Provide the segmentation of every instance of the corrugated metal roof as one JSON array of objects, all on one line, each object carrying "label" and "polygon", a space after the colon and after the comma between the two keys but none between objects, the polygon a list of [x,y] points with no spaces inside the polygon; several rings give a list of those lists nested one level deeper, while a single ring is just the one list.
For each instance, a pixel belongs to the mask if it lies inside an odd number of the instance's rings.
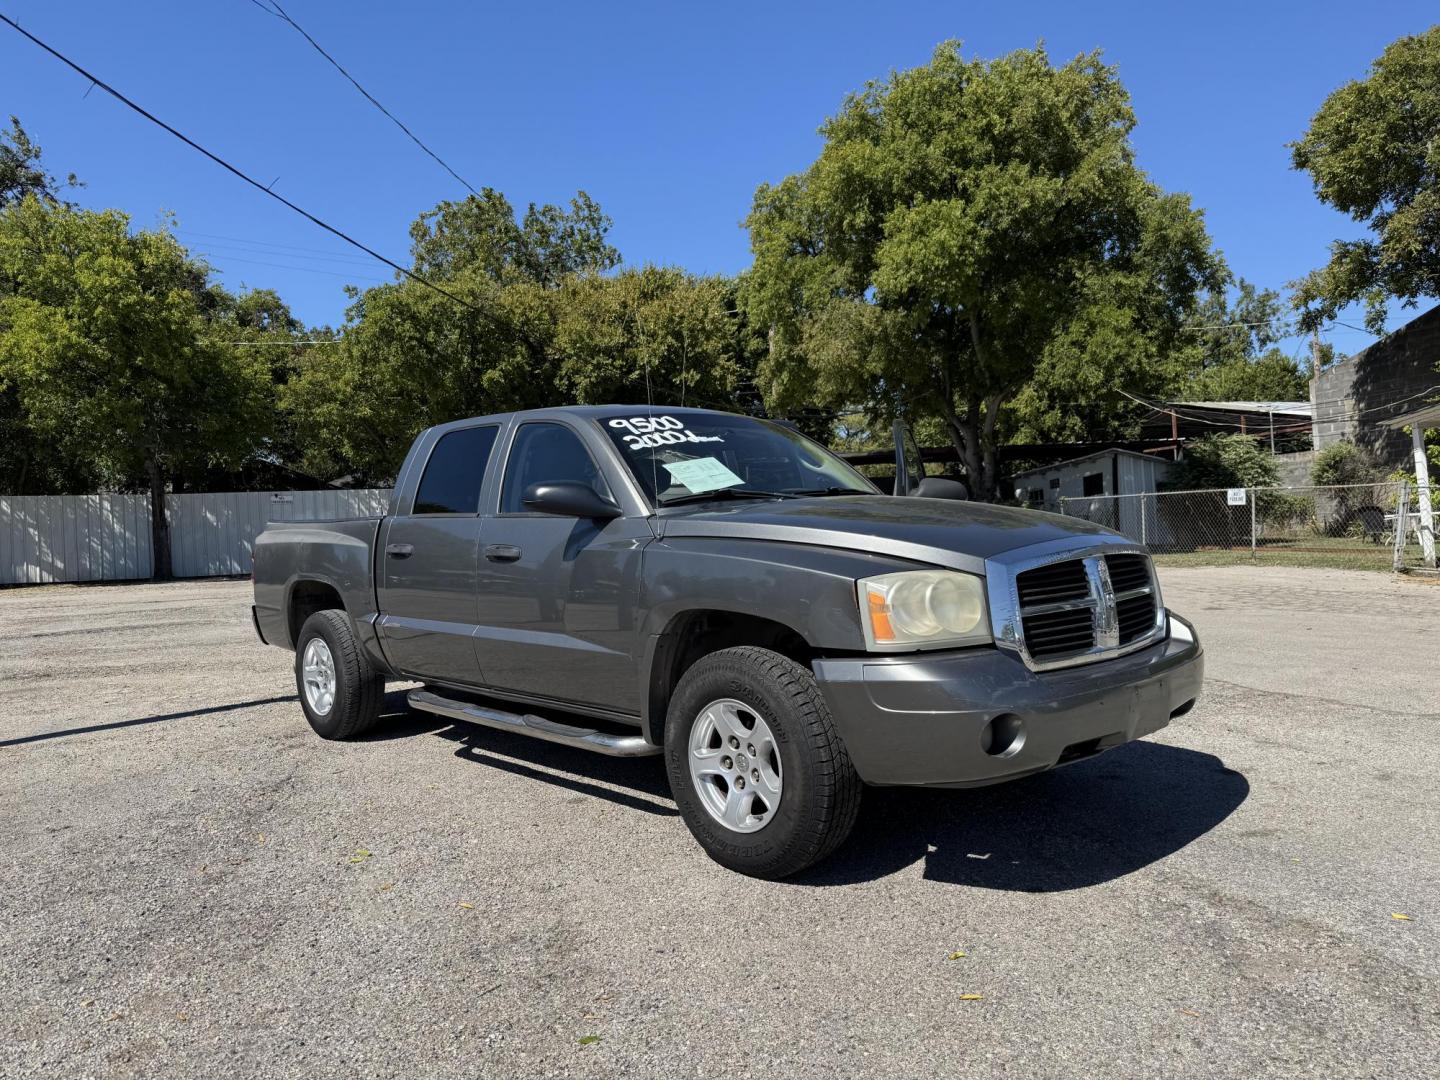
[{"label": "corrugated metal roof", "polygon": [[1123,455],[1148,461],[1158,461],[1168,465],[1173,463],[1166,459],[1117,447],[1038,467],[1014,474],[1012,479],[1017,480],[1023,477],[1042,473],[1113,455]]},{"label": "corrugated metal roof", "polygon": [[1380,421],[1381,426],[1398,429],[1407,426],[1422,425],[1427,427],[1432,426],[1440,426],[1440,403],[1433,403],[1401,415]]},{"label": "corrugated metal roof", "polygon": [[1312,406],[1310,402],[1286,401],[1178,401],[1169,403],[1177,407],[1201,408],[1219,411],[1257,413],[1261,414],[1276,413],[1286,413],[1308,417],[1312,415]]}]

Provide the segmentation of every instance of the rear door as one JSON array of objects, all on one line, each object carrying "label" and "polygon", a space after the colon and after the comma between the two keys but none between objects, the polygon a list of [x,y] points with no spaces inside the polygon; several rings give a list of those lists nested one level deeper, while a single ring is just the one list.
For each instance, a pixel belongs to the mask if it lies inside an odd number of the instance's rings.
[{"label": "rear door", "polygon": [[610,499],[625,478],[617,472],[609,480],[598,456],[575,427],[559,421],[537,420],[520,424],[512,435],[495,517],[487,519],[479,564],[480,626],[475,644],[488,686],[538,698],[580,703],[626,713],[639,712],[638,687],[634,658],[641,552],[653,534],[645,517],[635,514],[599,521],[528,511],[521,496],[530,484],[561,481],[583,482]]},{"label": "rear door", "polygon": [[462,684],[482,683],[473,641],[477,626],[476,569],[483,524],[479,513],[481,490],[500,426],[492,423],[446,430],[430,447],[411,506],[399,505],[382,532],[377,560],[381,636],[386,653],[395,667],[407,675]]}]

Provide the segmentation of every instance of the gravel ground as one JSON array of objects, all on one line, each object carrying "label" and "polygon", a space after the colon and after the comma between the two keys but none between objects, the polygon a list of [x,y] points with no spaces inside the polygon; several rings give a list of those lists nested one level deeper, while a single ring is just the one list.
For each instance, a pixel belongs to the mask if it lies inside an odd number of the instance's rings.
[{"label": "gravel ground", "polygon": [[617,761],[408,713],[392,690],[393,720],[371,741],[329,745],[312,736],[294,699],[289,654],[257,644],[249,626],[245,581],[0,590],[0,975],[11,997],[0,1015],[0,1076],[874,1076],[1435,1075],[1440,1051],[1440,712],[1433,673],[1440,589],[1372,573],[1245,568],[1165,571],[1167,602],[1196,621],[1207,645],[1210,681],[1198,707],[1157,737],[1058,772],[976,792],[869,791],[856,838],[836,857],[797,882],[764,884],[722,871],[703,856],[673,812],[658,760]]}]

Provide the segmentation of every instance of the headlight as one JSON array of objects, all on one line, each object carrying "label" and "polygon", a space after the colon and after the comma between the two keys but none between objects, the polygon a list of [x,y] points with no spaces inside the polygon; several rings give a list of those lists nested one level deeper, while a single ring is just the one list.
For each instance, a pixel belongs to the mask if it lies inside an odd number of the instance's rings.
[{"label": "headlight", "polygon": [[983,578],[947,570],[921,570],[887,574],[858,581],[858,596],[867,647],[872,651],[892,651],[965,646],[992,642]]}]

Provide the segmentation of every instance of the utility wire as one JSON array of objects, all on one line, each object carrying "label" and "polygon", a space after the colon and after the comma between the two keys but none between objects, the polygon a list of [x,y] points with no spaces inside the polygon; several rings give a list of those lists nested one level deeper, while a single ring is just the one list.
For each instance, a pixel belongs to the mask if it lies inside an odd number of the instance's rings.
[{"label": "utility wire", "polygon": [[478,196],[479,192],[370,93],[329,53],[274,0],[268,0],[268,7],[259,0],[250,0],[259,8],[287,23],[296,31],[368,101],[394,124],[422,150],[471,193]]},{"label": "utility wire", "polygon": [[42,49],[128,107],[234,175],[328,232],[369,255],[409,279],[480,315],[508,333],[515,329],[501,319],[381,254],[280,195],[160,119],[74,61],[26,30],[10,17],[0,13],[0,20]]}]

